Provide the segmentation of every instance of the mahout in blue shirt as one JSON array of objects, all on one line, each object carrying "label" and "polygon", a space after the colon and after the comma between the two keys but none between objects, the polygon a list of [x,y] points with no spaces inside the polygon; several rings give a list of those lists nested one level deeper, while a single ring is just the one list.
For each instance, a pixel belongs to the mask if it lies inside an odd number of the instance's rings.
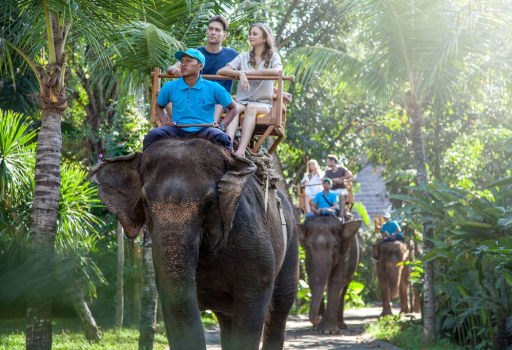
[{"label": "mahout in blue shirt", "polygon": [[[332,191],[330,189],[329,191],[326,195],[323,191],[317,194],[313,200],[313,203],[317,204],[318,210],[326,208],[330,208],[332,206],[336,203],[338,203],[338,195]],[[324,197],[325,194],[325,199]]]},{"label": "mahout in blue shirt", "polygon": [[[383,225],[381,229],[381,231],[382,233],[387,232],[388,235],[392,235],[393,234],[398,230],[399,226],[397,222],[392,220]],[[402,236],[402,232],[400,232],[396,235],[398,236]]]},{"label": "mahout in blue shirt", "polygon": [[[205,80],[200,76],[195,85],[191,87],[185,82],[183,78],[168,82],[163,86],[158,96],[157,102],[161,107],[165,107],[168,103],[172,103],[172,121],[178,125],[183,124],[210,124],[214,122],[214,117],[215,105],[219,104],[225,107],[229,106],[232,101],[230,94],[220,85],[216,82]],[[195,132],[201,130],[201,127],[188,127],[182,129],[188,132]]]}]

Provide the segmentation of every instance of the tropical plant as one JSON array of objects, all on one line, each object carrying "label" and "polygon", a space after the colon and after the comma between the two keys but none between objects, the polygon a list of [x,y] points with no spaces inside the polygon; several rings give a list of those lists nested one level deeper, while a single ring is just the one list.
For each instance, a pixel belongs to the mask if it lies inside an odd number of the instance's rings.
[{"label": "tropical plant", "polygon": [[27,311],[27,348],[51,347],[51,304],[49,290],[50,279],[43,279],[43,269],[53,265],[54,250],[60,185],[61,137],[61,118],[68,105],[65,87],[69,54],[66,49],[69,42],[82,41],[90,45],[91,51],[104,58],[104,44],[109,41],[112,46],[115,40],[108,40],[113,34],[119,34],[119,26],[132,21],[133,15],[145,11],[147,6],[141,1],[118,0],[114,2],[99,0],[77,0],[72,2],[61,0],[16,0],[0,2],[0,21],[3,25],[0,34],[0,53],[2,57],[0,68],[0,74],[14,76],[13,57],[23,57],[25,64],[23,68],[31,70],[37,79],[39,87],[38,99],[42,112],[42,123],[39,135],[36,162],[34,200],[31,228],[31,237],[33,265],[42,269],[37,279],[33,280],[34,286],[28,298]]},{"label": "tropical plant", "polygon": [[[100,270],[88,254],[94,248],[98,238],[97,230],[100,224],[99,219],[91,213],[91,208],[98,205],[97,191],[87,179],[88,173],[76,165],[63,164],[61,168],[62,184],[60,194],[56,236],[57,276],[58,283],[51,289],[52,294],[62,287],[66,289],[85,330],[88,339],[100,340],[99,332],[83,296],[96,297],[96,284],[106,282]],[[2,197],[0,197],[0,220],[2,228],[0,232],[2,253],[6,258],[19,250],[25,250],[29,246],[30,226],[32,211],[34,187],[35,140],[36,131],[30,131],[30,123],[23,121],[20,115],[7,112],[0,115],[0,168]],[[42,273],[29,264],[18,267],[21,275],[33,277],[33,273]],[[43,277],[48,279],[52,274],[47,265]]]},{"label": "tropical plant", "polygon": [[512,178],[491,185],[486,191],[470,191],[448,186],[436,181],[430,184],[412,188],[413,194],[409,196],[403,195],[394,195],[408,204],[398,210],[413,218],[429,224],[434,230],[434,237],[430,239],[435,248],[423,258],[436,263],[437,269],[436,289],[439,314],[438,326],[442,333],[452,338],[456,343],[476,349],[493,348],[504,348],[500,343],[500,334],[506,334],[506,321],[512,314],[512,196]]},{"label": "tropical plant", "polygon": [[[466,2],[439,0],[424,0],[409,2],[399,0],[385,1],[365,0],[354,3],[353,10],[362,20],[364,30],[359,31],[360,37],[355,39],[355,56],[348,45],[346,52],[318,47],[303,48],[296,51],[295,70],[302,82],[306,84],[319,72],[326,72],[325,76],[340,80],[340,88],[344,88],[347,83],[367,94],[385,101],[399,101],[405,112],[410,124],[416,169],[416,180],[418,184],[426,184],[429,180],[426,161],[423,128],[425,121],[425,110],[431,105],[434,112],[457,97],[470,92],[475,95],[480,92],[490,66],[485,62],[491,54],[500,57],[504,54],[502,47],[508,47],[508,9],[499,2],[480,2],[475,6]],[[425,262],[425,305],[424,321],[425,329],[425,343],[435,340],[434,270],[432,263]],[[424,242],[424,250],[427,254],[433,248],[427,238]],[[431,231],[424,228],[424,234],[428,239],[431,235]],[[365,45],[363,54],[357,45]],[[492,40],[488,34],[491,30],[494,34]]]}]

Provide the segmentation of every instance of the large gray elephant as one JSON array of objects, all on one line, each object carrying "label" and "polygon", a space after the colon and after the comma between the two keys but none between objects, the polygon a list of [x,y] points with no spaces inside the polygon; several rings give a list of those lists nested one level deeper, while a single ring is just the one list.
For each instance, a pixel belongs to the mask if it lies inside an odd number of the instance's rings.
[{"label": "large gray elephant", "polygon": [[[309,219],[303,224],[299,226],[299,239],[306,252],[306,270],[312,295],[309,316],[310,321],[320,333],[337,333],[342,329],[348,328],[343,319],[344,307],[344,298],[350,282],[361,259],[364,246],[362,238],[357,234],[363,220],[350,221],[342,225],[339,220],[332,217],[323,216]],[[327,305],[323,312],[324,293],[327,289]]]},{"label": "large gray elephant", "polygon": [[[150,146],[144,152],[106,160],[91,170],[91,179],[98,184],[100,198],[109,211],[117,215],[129,238],[135,238],[145,223],[152,237],[153,257],[158,289],[162,304],[167,335],[171,349],[207,349],[200,317],[200,310],[211,309],[218,318],[221,330],[221,344],[224,349],[258,349],[263,328],[264,349],[281,349],[284,343],[286,321],[295,297],[298,279],[298,240],[291,206],[282,193],[270,190],[267,209],[264,204],[264,191],[255,177],[256,166],[249,160],[235,155],[208,140],[193,137],[193,139],[164,139]],[[280,214],[278,205],[282,206],[284,218]]]}]

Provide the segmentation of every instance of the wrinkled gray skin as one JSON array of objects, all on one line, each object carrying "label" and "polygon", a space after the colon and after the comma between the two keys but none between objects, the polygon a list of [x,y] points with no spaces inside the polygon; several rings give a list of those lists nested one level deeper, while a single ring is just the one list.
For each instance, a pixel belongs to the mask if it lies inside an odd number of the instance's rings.
[{"label": "wrinkled gray skin", "polygon": [[[306,252],[306,270],[312,295],[311,300],[309,320],[320,333],[339,333],[341,329],[348,328],[343,319],[344,299],[349,284],[361,259],[364,246],[362,238],[357,233],[362,224],[361,220],[350,221],[342,225],[339,220],[331,217],[322,216],[309,219],[302,225],[298,225],[300,242]],[[327,289],[327,304],[322,316],[323,295]],[[360,242],[357,246],[356,238]]]},{"label": "wrinkled gray skin", "polygon": [[[91,171],[91,179],[98,184],[100,198],[110,212],[117,214],[129,238],[135,238],[145,223],[152,237],[154,263],[158,289],[161,300],[170,349],[206,349],[199,310],[210,309],[217,315],[221,329],[221,341],[223,349],[258,349],[264,325],[267,320],[263,336],[265,349],[283,349],[286,321],[295,297],[298,279],[298,241],[291,207],[282,193],[270,191],[267,214],[264,208],[264,193],[254,176],[255,164],[231,153],[206,139],[165,139],[150,146],[144,153],[110,159],[101,163]],[[277,195],[281,200],[286,220],[286,245],[277,206]]]}]

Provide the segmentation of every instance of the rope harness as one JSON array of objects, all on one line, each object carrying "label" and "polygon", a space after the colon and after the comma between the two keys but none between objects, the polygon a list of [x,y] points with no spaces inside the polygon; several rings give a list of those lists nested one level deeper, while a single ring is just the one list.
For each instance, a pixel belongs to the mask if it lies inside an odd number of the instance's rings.
[{"label": "rope harness", "polygon": [[[280,176],[276,172],[272,163],[272,156],[268,153],[266,149],[261,148],[257,153],[253,153],[247,148],[245,156],[256,164],[257,168],[255,175],[257,180],[264,192],[264,203],[265,213],[268,213],[269,197],[269,190],[276,190],[278,181],[280,180]],[[276,200],[276,205],[279,212],[283,237],[284,251],[281,263],[283,262],[288,245],[287,238],[287,232],[286,221],[280,198],[278,196]]]}]

